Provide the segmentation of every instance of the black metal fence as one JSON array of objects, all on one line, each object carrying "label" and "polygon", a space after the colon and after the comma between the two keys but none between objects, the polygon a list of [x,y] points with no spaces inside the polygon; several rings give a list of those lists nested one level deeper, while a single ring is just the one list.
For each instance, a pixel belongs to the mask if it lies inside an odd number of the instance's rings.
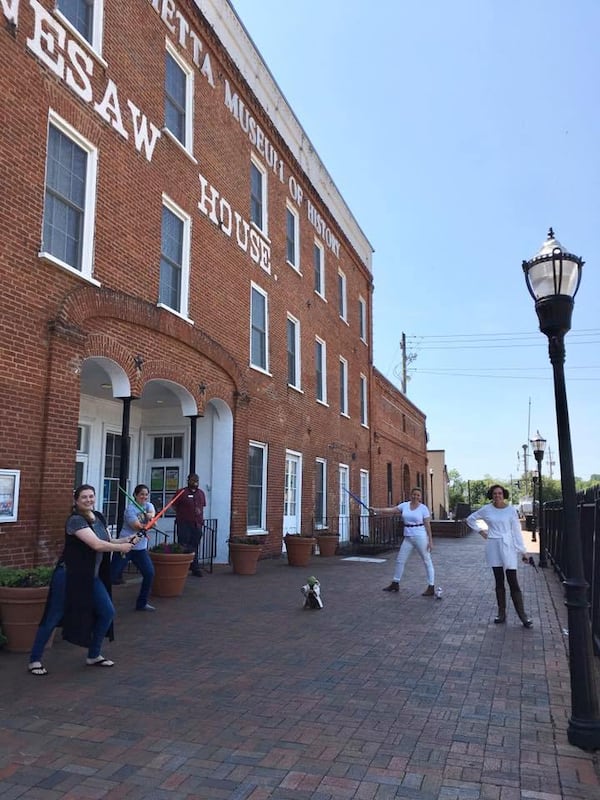
[{"label": "black metal fence", "polygon": [[[600,655],[600,485],[577,494],[578,513],[582,548],[584,575],[589,586],[588,593],[594,647],[596,655]],[[543,518],[543,543],[549,560],[562,581],[566,576],[566,549],[569,540],[564,531],[563,506],[562,499],[544,503]]]},{"label": "black metal fence", "polygon": [[[217,552],[217,519],[204,519],[203,532],[198,548],[197,558],[199,563],[209,572],[213,573],[213,565]],[[148,533],[150,547],[158,543],[163,542],[177,540],[177,525],[174,521],[174,530],[172,534],[152,528]],[[131,562],[128,566],[128,571],[133,571],[136,569]]]},{"label": "black metal fence", "polygon": [[324,530],[340,535],[339,551],[350,554],[365,554],[382,552],[396,548],[400,545],[403,537],[403,528],[400,516],[396,515],[374,516],[376,515],[358,515],[334,516],[322,519],[317,522],[312,518],[311,522],[313,535],[317,535]]}]

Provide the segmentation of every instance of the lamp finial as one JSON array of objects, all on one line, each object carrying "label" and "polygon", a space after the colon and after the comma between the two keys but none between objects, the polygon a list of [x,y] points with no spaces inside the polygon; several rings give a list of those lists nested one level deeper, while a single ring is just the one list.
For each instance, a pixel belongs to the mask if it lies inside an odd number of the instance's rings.
[{"label": "lamp finial", "polygon": [[548,236],[546,237],[550,240],[555,238],[555,235],[552,227],[550,227],[548,231]]}]

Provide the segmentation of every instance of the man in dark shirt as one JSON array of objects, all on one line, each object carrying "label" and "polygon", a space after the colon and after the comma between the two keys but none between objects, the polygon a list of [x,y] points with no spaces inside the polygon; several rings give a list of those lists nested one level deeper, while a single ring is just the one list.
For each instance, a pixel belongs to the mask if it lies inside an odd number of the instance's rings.
[{"label": "man in dark shirt", "polygon": [[197,474],[193,473],[187,477],[187,487],[174,504],[176,516],[178,541],[187,551],[194,553],[194,559],[190,566],[191,573],[198,577],[202,575],[198,559],[198,548],[203,533],[204,509],[206,505],[206,498],[204,493],[199,487],[199,478]]}]

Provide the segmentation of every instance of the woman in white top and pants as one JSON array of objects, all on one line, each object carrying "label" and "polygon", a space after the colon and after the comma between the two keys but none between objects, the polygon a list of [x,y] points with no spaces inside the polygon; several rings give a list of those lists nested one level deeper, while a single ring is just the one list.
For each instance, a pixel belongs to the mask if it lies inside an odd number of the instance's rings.
[{"label": "woman in white top and pants", "polygon": [[[507,503],[508,491],[500,485],[494,485],[488,491],[486,497],[492,501],[467,517],[466,522],[468,526],[479,533],[486,541],[486,562],[492,569],[494,574],[498,613],[494,620],[498,625],[506,622],[506,596],[504,574],[508,583],[514,607],[524,627],[531,628],[533,624],[525,612],[522,593],[517,578],[517,557],[519,553],[523,561],[528,561],[527,552],[523,538],[520,524],[515,507]],[[482,521],[486,524],[487,530],[478,525],[478,521]]]},{"label": "woman in white top and pants", "polygon": [[418,487],[411,490],[411,500],[392,507],[369,509],[374,513],[393,513],[401,515],[404,526],[404,538],[397,557],[395,569],[392,582],[382,590],[390,592],[399,592],[399,585],[407,561],[414,549],[418,553],[422,560],[427,573],[428,585],[422,596],[434,596],[434,568],[431,557],[431,552],[433,545],[429,509],[421,501],[421,491]]}]

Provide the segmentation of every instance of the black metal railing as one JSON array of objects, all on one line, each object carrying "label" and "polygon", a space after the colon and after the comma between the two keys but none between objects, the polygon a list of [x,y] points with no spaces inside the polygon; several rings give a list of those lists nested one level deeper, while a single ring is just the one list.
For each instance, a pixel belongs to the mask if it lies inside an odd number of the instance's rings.
[{"label": "black metal railing", "polygon": [[[594,647],[596,655],[600,655],[600,485],[577,494],[578,513],[583,559],[584,577],[589,586],[588,597]],[[564,530],[564,523],[562,499],[544,503],[543,516],[543,540],[547,558],[562,581],[566,579],[566,547],[568,547],[568,535]]]},{"label": "black metal railing", "polygon": [[310,523],[313,535],[317,535],[324,530],[341,536],[338,551],[356,554],[364,554],[380,552],[396,548],[400,545],[403,537],[403,528],[400,516],[396,515],[374,516],[376,515],[366,515],[334,516],[323,518],[317,521],[313,518]]}]

